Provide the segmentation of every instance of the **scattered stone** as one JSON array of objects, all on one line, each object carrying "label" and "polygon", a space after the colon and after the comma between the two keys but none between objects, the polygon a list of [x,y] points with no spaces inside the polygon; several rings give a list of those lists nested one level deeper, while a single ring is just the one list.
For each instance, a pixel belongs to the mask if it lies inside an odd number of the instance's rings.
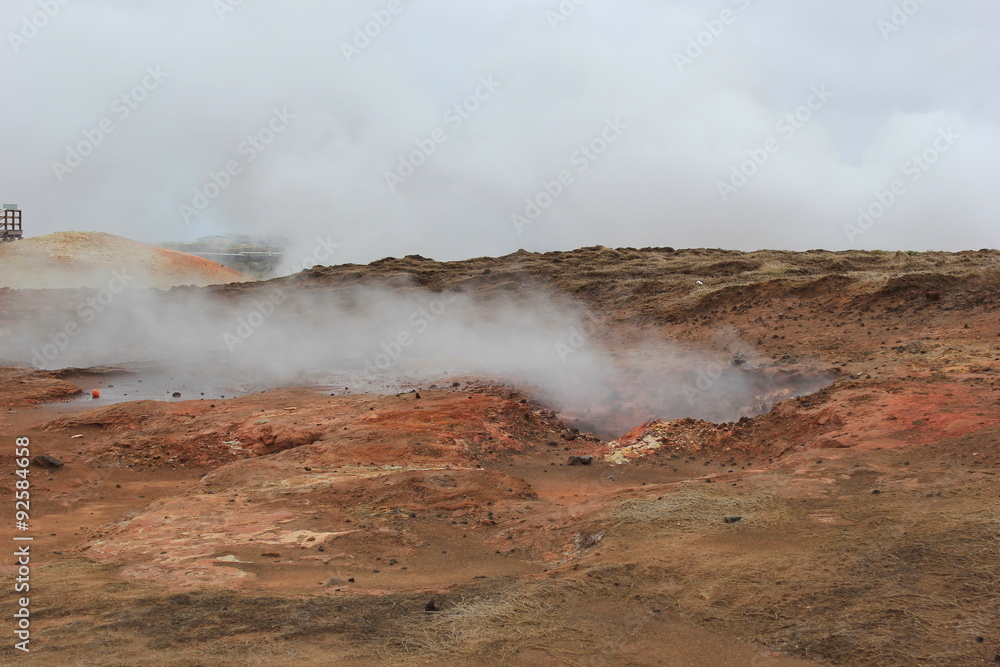
[{"label": "scattered stone", "polygon": [[568,465],[579,466],[591,465],[593,462],[593,456],[588,455],[580,456],[573,455],[568,458],[567,463]]},{"label": "scattered stone", "polygon": [[44,455],[35,456],[32,460],[33,464],[40,467],[52,469],[57,469],[63,467],[64,463],[58,459],[48,454],[42,454]]},{"label": "scattered stone", "polygon": [[437,612],[441,610],[436,604],[436,600],[431,599],[425,606],[425,611],[430,612]]},{"label": "scattered stone", "polygon": [[176,391],[172,393],[172,397],[177,398],[181,397],[181,393]]},{"label": "scattered stone", "polygon": [[740,516],[728,516],[723,518],[726,524],[732,524],[740,522],[743,518]]}]

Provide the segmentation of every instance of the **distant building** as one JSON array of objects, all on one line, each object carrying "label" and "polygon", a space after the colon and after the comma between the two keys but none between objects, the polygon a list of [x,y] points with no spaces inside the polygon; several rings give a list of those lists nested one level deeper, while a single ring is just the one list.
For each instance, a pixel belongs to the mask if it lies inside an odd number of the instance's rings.
[{"label": "distant building", "polygon": [[0,242],[5,242],[14,241],[22,238],[22,225],[21,212],[16,204],[4,204],[2,210],[2,215],[0,215]]}]

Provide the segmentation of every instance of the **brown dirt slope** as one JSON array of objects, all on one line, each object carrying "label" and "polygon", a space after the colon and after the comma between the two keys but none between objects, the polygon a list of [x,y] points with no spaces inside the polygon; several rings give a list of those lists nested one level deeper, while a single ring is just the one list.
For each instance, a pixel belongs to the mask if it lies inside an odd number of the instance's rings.
[{"label": "brown dirt slope", "polygon": [[692,313],[704,313],[724,304],[744,308],[765,303],[770,298],[812,298],[861,310],[874,299],[936,290],[945,294],[956,287],[964,296],[955,306],[1000,304],[996,289],[1000,275],[1000,251],[987,249],[955,253],[937,252],[831,251],[817,250],[802,252],[766,250],[746,252],[715,249],[619,248],[596,246],[576,250],[534,253],[521,250],[508,256],[441,263],[417,255],[379,260],[366,266],[350,265],[315,267],[306,273],[312,285],[336,286],[368,281],[431,289],[494,292],[516,292],[526,284],[546,285],[581,299],[597,310],[614,316],[617,321],[664,323]]}]

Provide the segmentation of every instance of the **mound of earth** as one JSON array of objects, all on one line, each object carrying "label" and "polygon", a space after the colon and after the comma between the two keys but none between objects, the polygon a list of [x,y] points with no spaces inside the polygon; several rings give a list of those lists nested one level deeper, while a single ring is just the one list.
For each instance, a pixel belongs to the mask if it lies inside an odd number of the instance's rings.
[{"label": "mound of earth", "polygon": [[0,369],[0,409],[12,410],[26,408],[69,398],[82,394],[82,389],[60,378],[61,373],[52,371],[41,371],[25,368],[10,367]]},{"label": "mound of earth", "polygon": [[186,285],[206,286],[251,281],[251,277],[203,258],[134,241],[122,237],[100,232],[58,232],[43,236],[24,239],[13,243],[0,244],[0,287],[19,289],[91,288],[119,290],[124,287],[168,289],[173,286]]}]

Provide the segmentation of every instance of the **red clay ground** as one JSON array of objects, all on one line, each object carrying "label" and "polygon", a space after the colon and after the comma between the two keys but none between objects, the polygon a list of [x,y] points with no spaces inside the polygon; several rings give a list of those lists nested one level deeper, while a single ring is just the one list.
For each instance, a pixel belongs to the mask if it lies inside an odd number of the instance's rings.
[{"label": "red clay ground", "polygon": [[[800,360],[835,372],[833,384],[815,394],[779,402],[770,414],[721,425],[689,419],[643,424],[607,442],[567,429],[543,406],[509,389],[475,382],[399,395],[330,395],[311,389],[283,389],[223,400],[140,401],[95,407],[79,402],[41,405],[70,395],[59,373],[9,369],[0,375],[6,407],[0,426],[5,440],[30,435],[35,453],[51,453],[67,463],[57,471],[34,470],[33,652],[25,664],[180,665],[310,664],[987,665],[1000,653],[1000,480],[1000,280],[999,253],[742,253],[598,248],[443,264],[415,257],[309,271],[307,287],[324,289],[366,281],[491,294],[540,283],[584,299],[623,346],[638,326],[696,350],[724,327],[755,346],[757,354],[793,368]],[[16,291],[0,296],[0,312],[13,313],[26,303]],[[571,454],[595,456],[590,466],[567,465]],[[218,293],[222,297],[266,287],[243,284]],[[110,381],[96,373],[82,389]]]}]

